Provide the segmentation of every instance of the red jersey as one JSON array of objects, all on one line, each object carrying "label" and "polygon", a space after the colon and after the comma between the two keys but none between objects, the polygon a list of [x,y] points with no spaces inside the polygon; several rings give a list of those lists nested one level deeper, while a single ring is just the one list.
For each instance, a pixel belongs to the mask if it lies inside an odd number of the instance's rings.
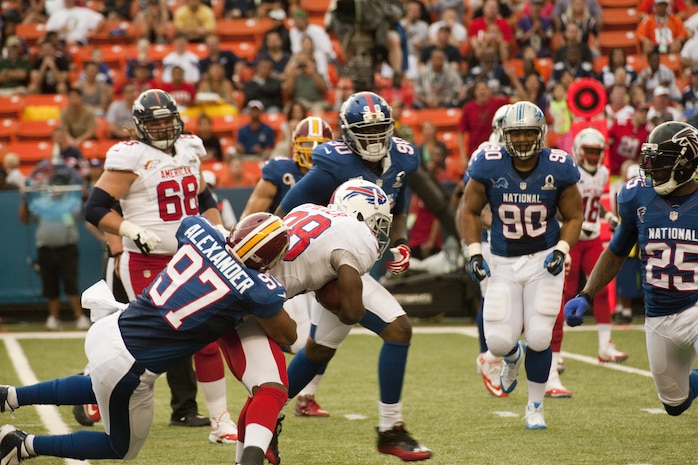
[{"label": "red jersey", "polygon": [[609,148],[610,168],[611,175],[620,175],[620,166],[627,160],[634,160],[639,162],[641,145],[645,142],[649,134],[649,130],[643,125],[635,129],[629,120],[623,124],[614,123],[609,130],[608,134],[608,138],[611,143]]},{"label": "red jersey", "polygon": [[509,98],[493,97],[484,105],[478,104],[476,100],[472,100],[464,105],[461,113],[461,117],[457,129],[462,132],[469,132],[467,153],[469,157],[482,143],[487,141],[492,131],[492,120],[496,111],[502,106],[510,103]]}]

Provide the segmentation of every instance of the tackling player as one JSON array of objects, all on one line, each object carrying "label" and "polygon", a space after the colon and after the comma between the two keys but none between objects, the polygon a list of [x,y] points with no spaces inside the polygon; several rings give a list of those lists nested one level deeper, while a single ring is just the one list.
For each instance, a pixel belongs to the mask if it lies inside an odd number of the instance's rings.
[{"label": "tackling player", "polygon": [[696,251],[698,247],[698,235],[695,228],[698,223],[698,182],[694,177],[698,162],[698,130],[686,123],[671,121],[655,127],[641,148],[643,176],[628,180],[618,195],[620,222],[607,248],[601,254],[582,291],[564,305],[565,319],[570,326],[581,325],[585,312],[596,295],[615,277],[632,248],[639,242],[643,269],[642,282],[646,314],[645,329],[649,365],[660,400],[669,415],[676,416],[687,410],[698,395],[698,369],[692,369],[698,343],[698,283],[696,279]]},{"label": "tackling player", "polygon": [[[250,397],[240,416],[240,436],[245,440],[245,449],[237,451],[236,462],[242,465],[261,465],[273,434],[278,415],[287,399],[287,379],[285,370],[262,373],[241,368],[285,359],[278,344],[291,344],[296,340],[295,323],[282,308],[286,294],[282,285],[266,272],[282,258],[288,246],[288,230],[281,219],[267,213],[260,213],[241,220],[226,238],[213,224],[201,217],[184,218],[176,233],[177,252],[140,296],[123,309],[100,319],[87,331],[85,349],[91,372],[91,377],[78,375],[22,387],[0,386],[0,412],[11,411],[26,405],[66,405],[98,403],[103,417],[106,432],[80,431],[65,435],[38,435],[28,434],[8,424],[0,428],[0,459],[2,464],[15,465],[27,459],[42,455],[80,459],[134,459],[141,449],[151,428],[154,411],[154,385],[157,377],[208,344],[220,339],[228,354],[234,354],[234,359],[229,361],[232,372],[248,389]],[[243,342],[255,351],[243,352]]]},{"label": "tackling player", "polygon": [[[480,281],[491,275],[484,302],[484,330],[488,349],[496,356],[504,356],[500,379],[501,390],[509,395],[516,387],[519,369],[525,358],[528,383],[528,400],[525,416],[527,429],[543,429],[547,427],[544,419],[543,402],[551,361],[551,335],[562,297],[565,257],[579,237],[583,218],[581,196],[576,184],[579,179],[579,172],[573,159],[565,151],[543,148],[547,127],[543,112],[534,104],[524,101],[515,103],[506,113],[502,125],[504,147],[490,146],[484,148],[471,162],[469,168],[470,179],[466,185],[461,210],[462,234],[468,246],[471,274]],[[492,212],[492,222],[490,234],[492,273],[482,254],[481,240],[482,232],[481,212],[489,202]],[[562,227],[555,216],[558,210],[562,219]],[[519,341],[522,331],[527,345]]]}]

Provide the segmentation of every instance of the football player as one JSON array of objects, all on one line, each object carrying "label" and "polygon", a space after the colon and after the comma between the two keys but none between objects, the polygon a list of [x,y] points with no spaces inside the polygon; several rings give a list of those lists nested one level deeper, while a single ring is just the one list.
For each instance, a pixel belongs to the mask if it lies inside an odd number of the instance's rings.
[{"label": "football player", "polygon": [[[123,253],[119,258],[119,273],[130,300],[135,299],[141,292],[166,265],[176,251],[177,243],[175,232],[184,218],[202,213],[215,224],[220,225],[221,219],[215,200],[207,186],[200,168],[200,158],[206,154],[202,141],[196,136],[183,134],[183,123],[174,100],[168,93],[158,89],[152,89],[142,93],[134,102],[132,112],[137,134],[135,139],[117,143],[107,151],[104,172],[98,180],[88,199],[86,207],[86,220],[104,231],[123,236]],[[212,344],[195,355],[196,379],[190,361],[185,360],[166,375],[172,392],[172,413],[170,424],[181,426],[208,426],[209,419],[198,414],[196,404],[196,380],[198,379],[206,397],[211,419],[210,441],[232,443],[236,442],[236,428],[227,411],[223,360],[217,345]],[[111,208],[118,202],[121,206],[123,217]]]},{"label": "football player", "polygon": [[[311,116],[303,119],[295,127],[292,136],[292,159],[282,158],[273,158],[266,162],[262,169],[262,177],[255,187],[242,213],[242,217],[254,212],[265,211],[275,211],[283,197],[308,171],[312,166],[312,151],[318,145],[334,138],[330,125],[319,117]],[[294,412],[297,416],[320,417],[329,417],[329,412],[321,407],[316,400],[315,396],[324,371],[316,376],[296,397]],[[297,329],[300,336],[294,345],[288,348],[291,353],[295,353],[305,345],[305,339],[310,330],[309,308],[303,297],[289,300],[285,305],[285,309],[297,323]]]},{"label": "football player", "polygon": [[570,326],[581,325],[585,312],[595,297],[616,275],[633,247],[638,241],[643,268],[642,283],[646,315],[645,328],[648,359],[658,396],[668,414],[676,417],[688,409],[698,394],[698,369],[692,369],[698,344],[698,285],[695,280],[698,212],[695,207],[698,197],[698,181],[694,178],[698,160],[698,130],[683,122],[669,121],[654,128],[641,148],[643,176],[631,179],[622,188],[618,196],[618,210],[621,220],[607,248],[602,252],[582,291],[564,305],[565,319]]},{"label": "football player", "polygon": [[[244,438],[246,448],[236,454],[236,463],[243,465],[261,465],[273,435],[278,415],[287,399],[287,379],[285,370],[262,373],[241,368],[285,359],[278,344],[291,344],[296,340],[295,323],[282,308],[286,293],[282,285],[266,272],[282,258],[288,247],[289,239],[288,230],[281,219],[268,213],[259,213],[242,220],[226,237],[210,222],[199,216],[183,218],[176,232],[177,250],[168,263],[141,295],[124,309],[99,319],[88,332],[84,343],[91,372],[90,377],[78,375],[21,387],[0,386],[0,411],[12,411],[22,406],[43,404],[62,405],[98,403],[106,431],[79,431],[65,435],[38,435],[28,434],[8,424],[0,428],[0,459],[3,464],[14,465],[30,458],[42,455],[80,459],[134,459],[141,449],[151,428],[154,411],[154,385],[157,378],[203,347],[219,339],[226,352],[236,355],[234,360],[229,360],[233,373],[248,389],[251,396],[240,415],[240,436]],[[242,342],[256,350],[250,352],[241,351]]]},{"label": "football player", "polygon": [[[609,170],[602,164],[606,144],[603,134],[594,128],[585,128],[577,134],[573,142],[573,155],[578,165],[580,176],[578,187],[582,196],[584,212],[584,220],[579,241],[571,250],[569,256],[571,260],[565,280],[563,295],[564,302],[570,299],[577,293],[580,273],[584,273],[585,278],[590,274],[593,267],[604,248],[600,236],[600,222],[601,218],[609,222],[612,230],[617,226],[618,220],[612,212],[606,211],[600,200],[609,178]],[[603,362],[624,362],[629,355],[617,350],[611,340],[611,315],[607,289],[603,288],[597,293],[594,300],[593,310],[598,329],[598,361]],[[573,393],[562,385],[557,369],[563,335],[564,316],[560,311],[553,332],[551,369],[545,395],[549,397],[566,398],[571,397]]]},{"label": "football player", "polygon": [[[486,146],[471,161],[461,209],[461,226],[470,257],[471,276],[480,281],[489,276],[483,311],[485,337],[489,351],[496,356],[504,356],[500,377],[500,385],[503,392],[509,394],[516,388],[519,369],[525,358],[528,383],[528,401],[525,412],[526,429],[543,429],[547,427],[544,419],[543,402],[551,361],[550,343],[554,324],[562,297],[565,257],[579,237],[583,218],[581,196],[576,184],[580,176],[575,161],[565,151],[543,148],[547,127],[543,112],[533,103],[522,101],[514,104],[506,112],[502,125],[504,147]],[[481,238],[482,232],[481,212],[489,202],[492,213],[490,236],[492,273],[482,254]],[[522,331],[527,345],[519,341]],[[559,210],[562,226],[555,216]]]},{"label": "football player", "polygon": [[[393,135],[394,124],[391,108],[383,98],[372,92],[357,92],[342,104],[339,115],[342,138],[327,142],[315,148],[312,154],[314,167],[283,198],[276,214],[287,212],[304,203],[326,204],[337,187],[349,179],[361,179],[373,182],[384,190],[390,202],[393,218],[390,230],[390,250],[393,259],[385,265],[392,274],[402,274],[409,266],[411,251],[407,244],[407,209],[409,201],[407,189],[410,174],[419,168],[419,158],[416,148],[408,142]],[[376,300],[369,307],[371,316],[364,319],[366,327],[382,337],[384,341],[379,358],[379,381],[380,389],[378,443],[378,451],[410,460],[422,460],[431,457],[431,452],[407,434],[404,427],[400,400],[408,350],[411,339],[411,324],[405,312],[393,297],[369,275],[362,275],[363,289],[379,289],[372,299],[386,299],[379,304]],[[319,341],[314,341],[322,350],[308,350],[308,345],[296,355],[289,366],[290,393],[297,394],[330,359],[338,341]]]}]

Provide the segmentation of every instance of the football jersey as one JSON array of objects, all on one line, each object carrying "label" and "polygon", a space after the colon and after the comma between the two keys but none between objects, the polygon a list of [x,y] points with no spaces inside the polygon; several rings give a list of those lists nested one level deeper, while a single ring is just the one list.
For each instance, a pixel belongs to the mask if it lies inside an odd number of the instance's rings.
[{"label": "football jersey", "polygon": [[[155,254],[170,255],[174,254],[177,248],[176,231],[183,218],[199,214],[198,196],[200,177],[200,157],[206,154],[201,138],[191,135],[180,135],[174,146],[175,154],[171,155],[140,141],[134,140],[118,142],[106,153],[105,170],[115,170],[130,171],[138,175],[126,194],[120,201],[124,219],[153,232],[162,240],[151,253]],[[123,237],[124,249],[140,254],[139,249],[131,239]]]},{"label": "football jersey", "polygon": [[621,189],[618,196],[619,214],[622,219],[609,244],[609,248],[614,254],[623,256],[628,254],[637,241],[639,241],[643,270],[642,279],[645,312],[648,317],[661,316],[678,313],[695,304],[698,300],[698,280],[695,275],[698,264],[698,191],[688,196],[678,197],[662,196],[656,193],[652,187],[646,187],[642,178],[635,178],[628,181]]},{"label": "football jersey", "polygon": [[391,202],[393,214],[405,212],[409,204],[407,197],[408,176],[419,167],[419,158],[417,150],[412,144],[398,137],[392,137],[391,148],[377,170],[372,170],[365,165],[363,159],[349,148],[343,140],[334,140],[318,145],[312,152],[313,167],[288,193],[281,202],[282,209],[286,212],[303,203],[313,203],[327,206],[335,189],[344,182],[351,179],[362,179],[375,183],[384,190]]},{"label": "football jersey", "polygon": [[225,250],[225,237],[207,220],[199,215],[183,219],[176,233],[179,248],[167,266],[141,294],[119,315],[119,324],[124,342],[129,351],[142,366],[156,373],[163,373],[180,362],[183,357],[193,354],[236,326],[246,314],[264,318],[271,317],[279,312],[286,297],[285,289],[277,280],[266,274],[247,268]]},{"label": "football jersey", "polygon": [[269,159],[263,166],[262,171],[262,179],[276,186],[276,193],[269,209],[270,212],[274,212],[279,205],[282,199],[286,194],[304,175],[297,163],[293,159],[279,158]]},{"label": "football jersey", "polygon": [[352,266],[362,275],[369,272],[380,254],[376,237],[366,224],[342,212],[323,206],[311,204],[305,204],[295,208],[284,217],[284,221],[289,228],[290,240],[289,248],[283,260],[269,272],[285,286],[289,298],[306,291],[319,289],[329,281],[337,277],[337,270],[333,266],[331,258],[333,252],[337,250],[345,252],[349,258],[345,263]]},{"label": "football jersey", "polygon": [[580,176],[577,166],[572,157],[562,150],[542,148],[536,167],[523,178],[514,168],[511,157],[504,147],[490,146],[474,156],[469,165],[468,172],[471,178],[483,184],[492,210],[492,223],[490,231],[491,250],[494,255],[511,257],[529,254],[545,250],[555,245],[559,239],[560,226],[556,218],[558,196],[567,188],[579,180]]},{"label": "football jersey", "polygon": [[591,240],[600,237],[600,200],[609,177],[609,171],[605,166],[599,165],[595,173],[592,174],[580,167],[580,180],[578,183],[578,187],[582,196],[583,204],[583,213],[584,219],[580,236],[580,240]]}]

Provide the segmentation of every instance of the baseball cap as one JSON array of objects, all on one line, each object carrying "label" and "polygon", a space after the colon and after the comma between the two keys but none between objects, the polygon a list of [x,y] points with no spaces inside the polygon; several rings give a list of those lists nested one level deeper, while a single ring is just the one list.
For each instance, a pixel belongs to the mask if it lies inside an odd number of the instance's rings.
[{"label": "baseball cap", "polygon": [[669,95],[670,92],[668,88],[664,86],[657,86],[654,90],[653,92],[653,96],[668,95]]},{"label": "baseball cap", "polygon": [[22,44],[20,38],[15,35],[11,35],[13,36],[8,37],[6,41],[6,45],[7,47],[16,46],[21,46]]},{"label": "baseball cap", "polygon": [[256,108],[262,111],[264,110],[264,106],[262,102],[260,100],[256,100],[256,99],[248,102],[247,107],[249,109]]},{"label": "baseball cap", "polygon": [[269,17],[272,19],[282,21],[286,19],[286,12],[282,9],[277,9],[274,9],[269,12]]}]

